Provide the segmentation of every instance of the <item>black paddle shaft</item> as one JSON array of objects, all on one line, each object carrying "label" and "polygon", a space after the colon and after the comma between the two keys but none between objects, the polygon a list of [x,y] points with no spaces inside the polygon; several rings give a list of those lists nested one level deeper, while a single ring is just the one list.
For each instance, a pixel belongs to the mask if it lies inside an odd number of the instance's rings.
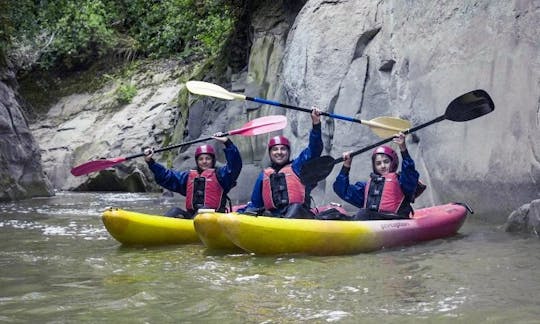
[{"label": "black paddle shaft", "polygon": [[[495,109],[494,104],[487,92],[479,89],[464,94],[452,101],[447,108],[445,114],[438,117],[430,121],[407,130],[403,131],[404,134],[409,134],[431,125],[447,119],[452,121],[461,122],[474,119],[489,113]],[[331,172],[335,165],[344,161],[343,157],[335,159],[330,156],[324,156],[310,160],[301,167],[300,178],[304,184],[314,184],[326,178]],[[389,137],[369,146],[356,151],[351,152],[350,155],[352,157],[370,150],[388,142],[392,141],[394,137]]]},{"label": "black paddle shaft", "polygon": [[[343,157],[335,159],[330,156],[323,156],[307,161],[302,167],[300,173],[300,178],[303,183],[307,185],[310,184],[314,184],[326,178],[331,172],[335,165],[344,161]],[[394,137],[389,137],[371,145],[350,153],[351,158],[352,157],[370,150],[388,142],[392,141]],[[405,134],[409,134],[423,128],[446,119],[445,114],[436,118],[431,121],[402,132]]]},{"label": "black paddle shaft", "polygon": [[[483,90],[474,90],[455,99],[450,103],[444,115],[442,115],[430,121],[404,131],[402,133],[406,135],[414,132],[444,120],[449,120],[459,122],[471,120],[486,114],[494,110],[494,104],[488,94]],[[365,152],[393,140],[393,137],[389,137],[362,149],[355,151],[350,154],[351,157]],[[342,157],[335,160],[335,163],[344,162]]]},{"label": "black paddle shaft", "polygon": [[[165,151],[184,146],[206,141],[210,140],[214,137],[205,137],[207,138],[203,138],[190,141],[172,145],[157,149],[152,152],[156,153]],[[128,156],[124,159],[127,160],[140,157],[145,155],[144,153],[141,153],[129,156]],[[227,133],[222,133],[219,135],[220,137],[227,136],[229,135],[228,131]]]},{"label": "black paddle shaft", "polygon": [[[430,121],[420,125],[404,131],[402,133],[406,135],[414,132],[431,125],[438,122],[442,121],[446,119],[446,115],[442,115]],[[389,137],[369,146],[363,148],[359,150],[351,152],[350,156],[352,157],[370,150],[393,140],[395,138],[393,137]],[[343,157],[339,157],[341,158],[335,159],[334,164],[336,164],[344,161]]]}]

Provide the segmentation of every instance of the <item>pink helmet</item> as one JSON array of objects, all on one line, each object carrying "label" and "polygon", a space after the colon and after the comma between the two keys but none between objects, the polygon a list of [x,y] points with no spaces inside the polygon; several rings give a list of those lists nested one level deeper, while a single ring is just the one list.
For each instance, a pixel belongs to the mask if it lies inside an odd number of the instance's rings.
[{"label": "pink helmet", "polygon": [[268,143],[268,149],[276,145],[284,145],[288,147],[290,150],[290,144],[289,140],[285,137],[281,135],[277,136],[276,136],[270,139]]},{"label": "pink helmet", "polygon": [[375,166],[374,164],[376,155],[379,154],[384,154],[388,156],[390,158],[391,162],[390,168],[390,172],[394,172],[396,171],[398,167],[398,163],[399,159],[397,154],[391,147],[384,145],[378,147],[373,151],[372,158],[372,165],[374,173],[375,171]]},{"label": "pink helmet", "polygon": [[202,145],[196,148],[195,153],[195,158],[202,154],[209,154],[215,157],[215,151],[212,145],[204,144],[206,145]]}]

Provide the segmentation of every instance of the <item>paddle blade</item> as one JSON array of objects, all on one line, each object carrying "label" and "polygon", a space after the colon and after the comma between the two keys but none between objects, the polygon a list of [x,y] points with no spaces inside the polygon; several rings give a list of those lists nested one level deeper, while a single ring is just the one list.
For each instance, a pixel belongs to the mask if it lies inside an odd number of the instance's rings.
[{"label": "paddle blade", "polygon": [[306,162],[302,167],[299,175],[302,182],[306,185],[315,184],[320,181],[323,180],[331,173],[336,161],[333,157],[329,156],[324,156],[315,158]]},{"label": "paddle blade", "polygon": [[[368,125],[371,129],[378,137],[382,138],[386,138],[391,137],[400,132],[406,131],[412,127],[411,123],[407,120],[395,117],[382,116],[370,120]],[[364,124],[368,124],[365,121]]]},{"label": "paddle blade", "polygon": [[445,118],[452,121],[461,122],[471,120],[487,114],[491,112],[495,109],[494,104],[488,93],[483,90],[479,89],[468,92],[453,100],[449,105],[445,113]]},{"label": "paddle blade", "polygon": [[246,100],[244,95],[232,93],[221,87],[217,85],[211,83],[199,81],[188,81],[186,84],[187,89],[192,93],[198,95],[214,97],[226,100],[235,100],[233,99]]},{"label": "paddle blade", "polygon": [[127,159],[124,157],[117,157],[119,158],[109,159],[97,160],[84,163],[71,169],[71,173],[75,176],[79,176],[87,174],[93,172],[102,170],[123,162]]},{"label": "paddle blade", "polygon": [[285,116],[279,115],[272,115],[258,118],[251,121],[245,124],[242,128],[236,130],[228,131],[229,135],[233,135],[250,136],[262,134],[283,129],[287,126],[287,120]]}]

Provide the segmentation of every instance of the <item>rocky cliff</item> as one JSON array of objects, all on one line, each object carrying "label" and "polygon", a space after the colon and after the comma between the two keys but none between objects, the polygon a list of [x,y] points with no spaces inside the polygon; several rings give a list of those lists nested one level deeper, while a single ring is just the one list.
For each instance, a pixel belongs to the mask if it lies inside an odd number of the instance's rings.
[{"label": "rocky cliff", "polygon": [[[450,101],[463,93],[480,88],[491,94],[497,108],[490,115],[465,123],[444,122],[418,132],[416,141],[409,141],[409,148],[429,189],[416,205],[426,205],[448,201],[464,201],[484,213],[503,215],[522,204],[540,196],[540,109],[540,30],[536,27],[540,21],[540,3],[536,1],[413,1],[308,1],[296,18],[287,38],[277,85],[264,94],[275,99],[303,106],[317,105],[331,112],[368,119],[380,116],[401,116],[416,125],[442,115]],[[347,122],[325,119],[326,153],[338,158],[345,151],[363,147],[378,141],[368,128]],[[305,143],[307,117],[293,112],[288,112],[292,125],[286,133],[298,139],[297,143]],[[370,172],[369,153],[355,158],[351,179],[364,180]],[[331,188],[334,176],[340,170],[338,166],[320,189],[323,200],[336,200]]]},{"label": "rocky cliff", "polygon": [[9,65],[0,63],[0,201],[16,200],[38,196],[50,196],[54,194],[51,184],[42,169],[40,151],[37,143],[29,128],[25,117],[21,109],[17,91],[18,85],[13,72]]},{"label": "rocky cliff", "polygon": [[[507,215],[511,210],[540,196],[540,30],[540,2],[530,0],[496,1],[400,1],[313,0],[269,2],[250,14],[250,55],[244,71],[229,75],[230,83],[219,84],[232,91],[306,107],[317,106],[330,112],[367,120],[380,116],[400,116],[417,125],[442,115],[452,99],[473,89],[485,89],[492,97],[497,107],[493,113],[465,123],[445,121],[422,130],[408,140],[409,148],[428,190],[417,202],[417,207],[450,201],[464,201],[485,215]],[[107,173],[80,178],[72,178],[68,172],[70,167],[94,158],[119,156],[138,152],[141,145],[159,145],[187,140],[230,129],[259,116],[271,114],[287,114],[290,126],[283,132],[293,140],[293,154],[297,154],[306,143],[309,127],[309,114],[237,101],[226,102],[193,96],[186,98],[189,112],[175,103],[186,94],[183,81],[196,75],[176,67],[165,67],[156,72],[157,78],[136,77],[135,82],[140,91],[131,104],[112,109],[94,94],[82,94],[60,99],[44,120],[32,126],[43,150],[44,167],[58,189],[104,188],[121,179],[118,188],[144,190],[153,186],[144,164],[134,160],[114,172],[113,181]],[[338,158],[343,151],[359,149],[380,140],[366,126],[325,118],[323,126],[326,153]],[[268,162],[265,146],[268,136],[232,139],[241,147],[245,166],[238,185],[231,193],[236,201],[247,201],[255,174]],[[331,188],[338,166],[314,193],[317,202],[338,201]],[[351,180],[365,180],[370,171],[369,153],[355,157]],[[182,169],[193,166],[192,147],[175,152],[175,159],[163,159]],[[127,181],[135,185],[126,185],[125,179],[135,174],[137,180]]]}]

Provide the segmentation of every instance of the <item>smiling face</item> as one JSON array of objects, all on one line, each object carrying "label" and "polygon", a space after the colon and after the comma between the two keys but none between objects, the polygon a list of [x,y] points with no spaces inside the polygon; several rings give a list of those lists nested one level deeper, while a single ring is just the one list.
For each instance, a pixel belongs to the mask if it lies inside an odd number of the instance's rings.
[{"label": "smiling face", "polygon": [[208,169],[213,168],[213,159],[212,155],[208,154],[200,154],[196,159],[197,167],[203,171]]},{"label": "smiling face", "polygon": [[381,175],[385,175],[389,173],[390,171],[392,160],[385,154],[376,154],[374,161],[374,166],[376,173],[380,174]]},{"label": "smiling face", "polygon": [[272,146],[269,150],[269,152],[270,158],[273,163],[281,166],[289,162],[289,156],[290,152],[288,147],[284,145],[278,145],[280,144]]}]

